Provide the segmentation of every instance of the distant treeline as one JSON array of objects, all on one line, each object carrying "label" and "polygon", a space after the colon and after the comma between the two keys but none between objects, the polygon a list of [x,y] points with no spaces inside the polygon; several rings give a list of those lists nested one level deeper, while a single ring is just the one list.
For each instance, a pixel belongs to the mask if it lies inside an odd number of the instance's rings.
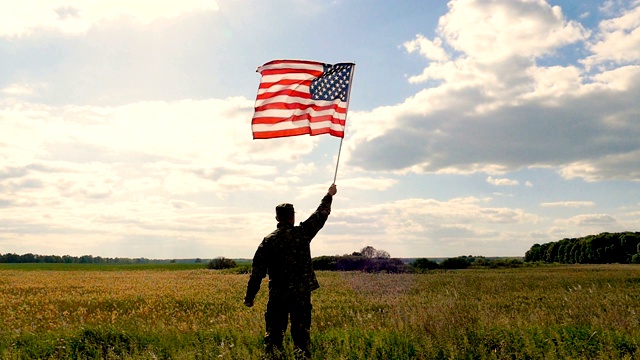
[{"label": "distant treeline", "polygon": [[595,235],[591,235],[579,238],[566,238],[558,241],[541,244],[535,244],[525,253],[525,261],[529,262],[564,263],[570,264],[574,263],[581,264],[620,263],[640,263],[640,232],[605,233]]},{"label": "distant treeline", "polygon": [[[442,269],[446,270],[463,269],[471,267],[486,268],[517,267],[523,265],[522,259],[506,258],[486,258],[482,256],[462,256],[450,258],[436,259],[419,258],[409,259],[392,258],[388,252],[368,246],[358,251],[350,254],[330,256],[323,256],[312,258],[313,270],[338,271],[357,271],[373,273],[411,273]],[[38,255],[29,253],[21,255],[10,253],[0,255],[0,263],[29,263],[92,264],[114,264],[118,265],[139,264],[192,263],[202,263],[204,267],[214,270],[223,270],[238,274],[251,273],[251,260],[245,259],[230,259],[223,257],[218,257],[210,260],[206,259],[183,259],[163,260],[140,258],[112,258],[88,255],[78,256]]]},{"label": "distant treeline", "polygon": [[463,256],[447,258],[440,262],[425,258],[419,258],[407,263],[401,259],[388,257],[374,257],[362,255],[361,253],[354,253],[350,255],[322,256],[312,259],[314,270],[343,271],[381,272],[394,273],[410,273],[441,269],[445,270],[464,269],[471,267],[480,268],[510,268],[522,266],[523,262],[521,259],[511,258],[489,259],[482,256]]},{"label": "distant treeline", "polygon": [[40,255],[29,253],[21,255],[10,253],[5,254],[0,254],[0,263],[44,263],[95,264],[140,264],[159,263],[194,262],[199,263],[203,261],[201,259],[185,260],[152,260],[144,258],[112,258],[88,255],[84,255],[79,257],[67,255],[62,256],[54,255]]}]

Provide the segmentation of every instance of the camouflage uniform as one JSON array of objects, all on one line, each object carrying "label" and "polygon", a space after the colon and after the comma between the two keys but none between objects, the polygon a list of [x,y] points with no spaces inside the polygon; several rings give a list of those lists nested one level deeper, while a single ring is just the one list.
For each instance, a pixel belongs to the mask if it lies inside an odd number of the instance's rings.
[{"label": "camouflage uniform", "polygon": [[[291,333],[297,354],[309,358],[310,354],[311,298],[311,292],[320,286],[313,270],[310,252],[310,243],[314,237],[324,225],[330,213],[332,200],[332,195],[325,195],[316,211],[305,221],[296,226],[280,217],[277,229],[263,239],[257,250],[253,259],[252,272],[248,284],[245,300],[252,303],[260,287],[262,279],[269,274],[269,299],[265,315],[266,326],[265,345],[268,355],[283,350],[282,342],[287,326],[289,314],[291,318]],[[289,207],[293,216],[293,207],[290,203],[277,206],[276,211]]]}]

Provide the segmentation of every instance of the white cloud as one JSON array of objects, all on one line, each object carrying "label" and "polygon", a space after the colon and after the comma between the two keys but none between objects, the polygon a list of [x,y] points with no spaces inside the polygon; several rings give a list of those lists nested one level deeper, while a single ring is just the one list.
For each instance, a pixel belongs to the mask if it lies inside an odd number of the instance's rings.
[{"label": "white cloud", "polygon": [[560,98],[574,94],[582,88],[582,77],[581,70],[574,66],[557,66],[543,67],[533,66],[527,69],[527,73],[531,78],[534,88],[532,92],[521,96],[526,99],[535,98],[539,98],[546,99],[545,104],[561,104]]},{"label": "white cloud", "polygon": [[[503,1],[483,2],[468,0],[451,1],[449,12],[440,19],[439,36],[443,43],[428,40],[420,36],[404,45],[413,52],[424,49],[423,55],[429,62],[422,73],[409,79],[414,84],[436,79],[442,82],[417,92],[398,105],[375,109],[367,113],[361,112],[352,123],[347,159],[352,165],[364,169],[396,172],[467,174],[477,172],[496,174],[534,166],[558,168],[564,178],[580,177],[591,181],[614,178],[640,180],[635,156],[640,149],[640,129],[633,122],[640,110],[637,100],[640,96],[640,71],[635,64],[588,74],[577,65],[537,65],[538,59],[553,58],[554,52],[569,44],[586,40],[589,32],[579,24],[565,19],[559,7],[549,5],[544,1]],[[448,54],[449,60],[433,55],[433,48],[446,49],[447,45],[458,51]]]},{"label": "white cloud", "polygon": [[403,45],[407,52],[412,53],[417,51],[427,59],[442,62],[449,60],[449,57],[445,50],[442,47],[442,41],[440,38],[436,38],[432,41],[420,34],[418,34],[414,40],[406,42]]},{"label": "white cloud", "polygon": [[601,231],[606,231],[606,229],[610,229],[613,227],[616,231],[618,227],[616,218],[608,214],[583,214],[567,219],[567,223],[581,227],[594,227],[604,229]]},{"label": "white cloud", "polygon": [[366,190],[383,191],[387,190],[391,187],[397,183],[397,180],[389,178],[377,178],[359,177],[354,178],[345,178],[340,181],[340,186],[343,187],[351,188],[355,190]]},{"label": "white cloud", "polygon": [[519,185],[519,181],[505,178],[494,178],[490,176],[489,176],[486,181],[491,184],[497,186],[515,186]]},{"label": "white cloud", "polygon": [[542,0],[520,1],[505,0],[488,2],[475,0],[454,0],[449,3],[449,12],[440,19],[439,31],[451,46],[470,57],[482,62],[495,62],[511,57],[538,57],[552,52],[559,47],[585,38],[589,34],[578,22],[566,21],[559,6],[551,6]]},{"label": "white cloud", "polygon": [[574,208],[583,207],[592,207],[596,204],[595,203],[591,201],[565,201],[561,202],[551,202],[541,203],[540,206],[545,207],[570,207]]},{"label": "white cloud", "polygon": [[86,32],[93,25],[101,21],[126,16],[130,17],[146,25],[155,19],[180,16],[180,14],[195,11],[218,11],[218,5],[214,0],[154,1],[152,6],[145,2],[121,0],[100,0],[96,1],[68,0],[64,1],[56,0],[34,0],[14,2],[9,6],[4,6],[0,16],[0,36],[26,35],[37,29],[55,29],[64,33],[75,34]]},{"label": "white cloud", "polygon": [[602,64],[608,62],[623,64],[632,62],[637,63],[640,59],[640,4],[636,2],[634,8],[628,9],[622,7],[622,14],[614,18],[602,21],[599,26],[599,32],[595,35],[593,40],[589,42],[587,47],[593,54],[586,58],[584,62],[587,67]]},{"label": "white cloud", "polygon": [[609,155],[587,161],[580,161],[565,165],[559,171],[562,177],[569,179],[580,178],[590,182],[606,180],[607,179],[614,179],[640,181],[640,150],[625,153]]}]

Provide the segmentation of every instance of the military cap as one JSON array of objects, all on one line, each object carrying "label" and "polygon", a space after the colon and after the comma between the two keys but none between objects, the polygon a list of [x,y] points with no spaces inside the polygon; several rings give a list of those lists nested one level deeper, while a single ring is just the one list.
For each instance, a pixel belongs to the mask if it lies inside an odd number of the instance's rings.
[{"label": "military cap", "polygon": [[295,213],[293,205],[289,203],[283,203],[276,206],[276,215],[280,217],[286,217],[291,216]]}]

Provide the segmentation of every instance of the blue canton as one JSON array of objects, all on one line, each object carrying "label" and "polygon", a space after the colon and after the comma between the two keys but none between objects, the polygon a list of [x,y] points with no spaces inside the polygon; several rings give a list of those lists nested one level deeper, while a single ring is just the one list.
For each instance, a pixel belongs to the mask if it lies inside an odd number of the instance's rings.
[{"label": "blue canton", "polygon": [[333,65],[329,64],[324,64],[324,71],[321,76],[313,80],[310,86],[310,92],[313,100],[325,100],[330,101],[338,99],[346,103],[347,99],[351,72],[354,64],[348,63],[341,63]]}]

